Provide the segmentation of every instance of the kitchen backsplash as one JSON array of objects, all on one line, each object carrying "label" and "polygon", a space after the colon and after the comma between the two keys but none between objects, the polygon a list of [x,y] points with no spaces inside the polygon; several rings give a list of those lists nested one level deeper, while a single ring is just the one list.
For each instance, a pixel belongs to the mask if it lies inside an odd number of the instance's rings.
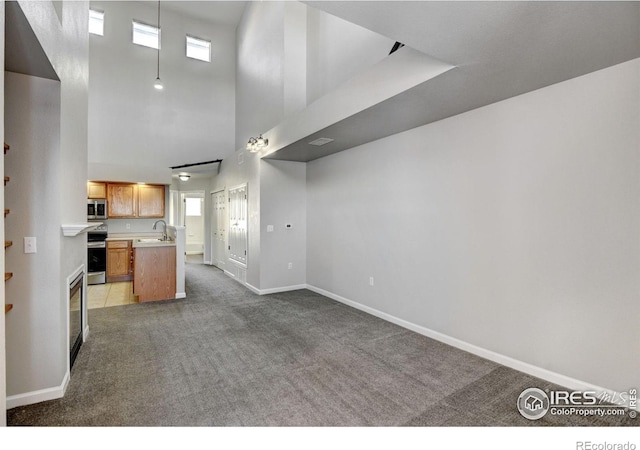
[{"label": "kitchen backsplash", "polygon": [[[153,232],[153,225],[158,219],[108,219],[104,221],[108,228],[108,233],[119,233],[142,232]],[[164,220],[169,224],[168,220],[164,219]],[[126,228],[128,224],[130,228]],[[162,229],[160,227],[157,231]]]}]

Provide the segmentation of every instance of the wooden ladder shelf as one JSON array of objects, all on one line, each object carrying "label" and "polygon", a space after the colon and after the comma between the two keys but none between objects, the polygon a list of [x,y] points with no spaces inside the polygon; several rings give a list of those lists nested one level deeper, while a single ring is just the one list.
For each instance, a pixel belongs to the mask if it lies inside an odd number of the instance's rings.
[{"label": "wooden ladder shelf", "polygon": [[[4,308],[5,310],[5,314],[9,312],[13,308],[13,304],[5,304]],[[13,273],[9,272],[5,272],[5,282],[13,277]],[[5,250],[13,245],[13,242],[9,240],[5,240]],[[4,185],[6,186],[9,181],[10,183],[10,177],[4,175]],[[6,154],[10,147],[5,141],[4,146],[4,153]],[[4,209],[4,215],[5,217],[10,213],[9,209]]]}]

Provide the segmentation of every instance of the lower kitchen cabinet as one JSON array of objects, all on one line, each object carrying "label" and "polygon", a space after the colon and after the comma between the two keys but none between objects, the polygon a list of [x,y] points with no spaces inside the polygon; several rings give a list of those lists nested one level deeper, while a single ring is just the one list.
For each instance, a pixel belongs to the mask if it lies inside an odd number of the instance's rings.
[{"label": "lower kitchen cabinet", "polygon": [[139,302],[158,300],[174,299],[176,294],[176,247],[164,245],[155,247],[138,247],[134,248],[134,269],[133,292],[137,296]]},{"label": "lower kitchen cabinet", "polygon": [[117,241],[107,241],[107,265],[106,282],[109,283],[114,282],[131,281],[133,272],[132,261],[132,241],[128,240],[119,240]]}]

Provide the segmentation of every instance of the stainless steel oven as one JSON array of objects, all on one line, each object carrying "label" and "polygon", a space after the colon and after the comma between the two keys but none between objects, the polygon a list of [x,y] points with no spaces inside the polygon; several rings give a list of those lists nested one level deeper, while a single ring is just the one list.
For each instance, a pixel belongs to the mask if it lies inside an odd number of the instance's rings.
[{"label": "stainless steel oven", "polygon": [[100,225],[95,230],[88,232],[88,241],[87,245],[88,249],[88,261],[87,284],[91,285],[100,284],[104,284],[106,281],[106,262],[107,258],[106,253],[106,239],[108,234],[106,225]]}]

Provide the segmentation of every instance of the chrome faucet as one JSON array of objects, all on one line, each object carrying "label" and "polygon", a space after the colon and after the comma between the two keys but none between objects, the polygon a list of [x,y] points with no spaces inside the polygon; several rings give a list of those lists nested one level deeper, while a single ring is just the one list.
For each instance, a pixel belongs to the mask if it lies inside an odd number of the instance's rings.
[{"label": "chrome faucet", "polygon": [[156,230],[158,223],[161,223],[163,226],[163,241],[167,241],[168,239],[166,228],[167,226],[165,221],[163,220],[157,220],[153,225],[153,229]]}]

